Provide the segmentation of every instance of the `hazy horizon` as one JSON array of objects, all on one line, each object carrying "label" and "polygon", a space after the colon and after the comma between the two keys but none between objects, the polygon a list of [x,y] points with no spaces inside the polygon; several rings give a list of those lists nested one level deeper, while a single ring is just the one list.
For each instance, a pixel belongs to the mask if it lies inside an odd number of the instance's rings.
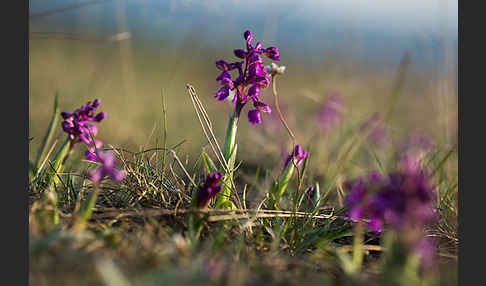
[{"label": "hazy horizon", "polygon": [[267,43],[282,46],[297,56],[311,54],[315,57],[326,52],[346,50],[347,56],[373,60],[398,62],[405,52],[409,51],[417,64],[428,66],[439,66],[446,61],[457,62],[458,25],[457,10],[457,1],[421,1],[415,0],[402,3],[378,0],[367,6],[363,0],[327,1],[316,1],[304,0],[297,3],[293,1],[224,1],[220,0],[208,1],[157,1],[153,0],[137,1],[49,1],[30,1],[30,32],[53,32],[97,35],[107,37],[122,32],[129,32],[132,38],[139,42],[166,39],[174,40],[198,34],[206,47],[214,47],[241,42],[238,36],[246,29],[251,29],[261,39]]}]

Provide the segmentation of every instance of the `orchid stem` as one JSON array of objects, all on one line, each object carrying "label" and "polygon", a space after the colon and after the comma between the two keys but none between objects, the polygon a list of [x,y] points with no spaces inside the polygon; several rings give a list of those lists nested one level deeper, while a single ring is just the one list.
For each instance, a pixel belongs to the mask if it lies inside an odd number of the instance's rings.
[{"label": "orchid stem", "polygon": [[241,105],[238,103],[236,103],[235,108],[232,114],[229,119],[226,135],[224,148],[223,152],[224,158],[227,164],[227,168],[228,172],[224,176],[222,180],[222,188],[220,192],[216,195],[215,202],[216,207],[226,208],[227,207],[233,208],[234,205],[229,199],[231,195],[234,167],[236,157],[237,147],[236,141],[237,127],[241,110]]}]

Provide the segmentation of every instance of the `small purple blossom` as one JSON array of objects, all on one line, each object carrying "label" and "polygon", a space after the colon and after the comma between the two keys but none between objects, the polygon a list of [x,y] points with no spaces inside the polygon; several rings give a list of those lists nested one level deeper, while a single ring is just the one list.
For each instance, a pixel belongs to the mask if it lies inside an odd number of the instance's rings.
[{"label": "small purple blossom", "polygon": [[[270,82],[270,75],[264,67],[261,54],[273,60],[280,60],[279,52],[277,47],[262,48],[262,44],[258,41],[254,47],[252,44],[253,34],[248,30],[244,32],[244,38],[246,42],[246,51],[242,49],[235,49],[234,54],[237,58],[245,60],[231,63],[221,60],[216,61],[216,67],[223,72],[215,79],[222,85],[215,95],[216,98],[221,101],[225,99],[230,95],[230,91],[234,91],[233,103],[237,104],[238,115],[245,104],[251,100],[253,101],[256,108],[248,112],[248,119],[253,125],[261,123],[261,116],[260,112],[271,112],[270,108],[260,100],[262,93],[262,89],[266,88]],[[238,76],[233,80],[229,72],[233,70],[238,70]]]},{"label": "small purple blossom", "polygon": [[292,157],[294,158],[294,165],[298,167],[304,160],[307,156],[307,151],[300,146],[301,145],[296,145],[293,152],[289,155],[288,156],[284,164],[284,168],[288,165]]},{"label": "small purple blossom", "polygon": [[98,132],[98,127],[90,122],[101,122],[106,117],[106,113],[102,112],[95,114],[95,110],[100,104],[100,99],[96,99],[92,102],[89,102],[77,109],[73,113],[65,112],[61,112],[61,115],[64,119],[61,124],[63,129],[68,135],[71,142],[71,148],[73,148],[77,143],[82,142],[86,144],[89,152],[86,153],[86,158],[92,161],[94,157],[93,152],[95,148],[99,148],[103,145],[101,141],[94,139]]},{"label": "small purple blossom", "polygon": [[319,126],[326,130],[330,129],[341,121],[341,117],[343,105],[343,101],[340,93],[334,93],[326,98],[317,115],[317,119]]},{"label": "small purple blossom", "polygon": [[117,181],[121,181],[125,178],[126,174],[124,170],[120,171],[115,168],[115,161],[112,151],[107,152],[103,152],[97,149],[94,159],[102,165],[88,172],[87,177],[90,180],[95,183],[99,183],[105,176],[110,176],[113,180]]},{"label": "small purple blossom", "polygon": [[209,174],[206,178],[205,182],[198,190],[196,202],[196,206],[199,208],[203,208],[207,207],[211,199],[215,197],[217,193],[221,190],[221,185],[218,185],[222,177],[222,173],[218,171],[219,172],[213,172]]}]

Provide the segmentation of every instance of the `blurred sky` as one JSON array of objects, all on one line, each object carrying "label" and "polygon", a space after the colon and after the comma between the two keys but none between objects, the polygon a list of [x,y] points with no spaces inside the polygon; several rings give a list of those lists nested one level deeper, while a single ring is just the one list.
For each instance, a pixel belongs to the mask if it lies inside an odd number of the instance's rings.
[{"label": "blurred sky", "polygon": [[386,61],[391,60],[395,65],[406,50],[410,51],[417,63],[437,65],[444,61],[445,50],[449,50],[449,60],[457,62],[458,14],[458,2],[453,0],[410,0],[406,1],[374,0],[305,0],[295,1],[285,0],[273,1],[251,0],[183,0],[179,1],[147,0],[107,0],[103,1],[47,0],[30,0],[30,31],[35,32],[91,33],[108,36],[121,32],[130,32],[133,40],[175,39],[193,34],[199,34],[198,40],[208,47],[217,47],[222,44],[241,44],[241,36],[244,30],[251,29],[264,43],[279,45],[298,56],[318,56],[330,50],[345,50],[349,56]]}]

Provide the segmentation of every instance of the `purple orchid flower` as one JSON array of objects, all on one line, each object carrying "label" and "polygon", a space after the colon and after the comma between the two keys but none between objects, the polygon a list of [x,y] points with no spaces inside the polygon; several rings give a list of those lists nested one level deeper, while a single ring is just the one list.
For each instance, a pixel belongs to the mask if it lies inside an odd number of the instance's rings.
[{"label": "purple orchid flower", "polygon": [[121,181],[125,178],[126,174],[124,170],[120,171],[115,168],[115,162],[113,154],[111,151],[107,152],[103,152],[99,150],[96,151],[96,156],[94,156],[95,160],[101,164],[100,166],[88,172],[87,177],[90,180],[95,183],[99,183],[105,176],[110,176],[113,180],[117,181]]},{"label": "purple orchid flower", "polygon": [[100,99],[96,99],[92,102],[89,102],[77,109],[73,113],[65,112],[61,112],[61,115],[64,119],[61,124],[64,131],[68,134],[71,144],[70,148],[72,149],[77,143],[82,142],[86,144],[88,148],[86,155],[86,159],[90,160],[94,160],[94,150],[97,148],[101,148],[102,142],[93,138],[98,134],[98,127],[88,122],[101,122],[106,117],[106,113],[102,112],[95,114],[95,110],[100,104]]},{"label": "purple orchid flower", "polygon": [[[220,101],[224,100],[230,95],[230,91],[234,91],[233,103],[237,104],[238,110],[238,114],[246,103],[252,100],[256,108],[249,111],[248,116],[249,121],[254,125],[261,123],[261,112],[271,112],[271,109],[259,99],[262,93],[262,89],[265,89],[270,83],[270,75],[263,66],[262,54],[269,58],[276,61],[280,60],[279,52],[277,47],[262,48],[262,45],[259,41],[254,47],[251,43],[254,35],[248,30],[244,32],[244,38],[246,42],[246,51],[242,49],[235,49],[234,53],[237,58],[244,59],[244,61],[229,63],[223,60],[219,60],[215,63],[217,68],[223,72],[215,79],[222,85],[215,96]],[[232,79],[230,72],[234,70],[238,70],[238,76],[234,79]]]},{"label": "purple orchid flower", "polygon": [[304,160],[307,156],[307,151],[300,146],[301,145],[296,145],[292,153],[288,155],[288,156],[284,164],[284,168],[288,165],[292,157],[294,158],[294,165],[298,167]]},{"label": "purple orchid flower", "polygon": [[203,208],[207,207],[211,199],[215,197],[217,193],[221,190],[221,186],[218,185],[222,177],[222,173],[218,171],[217,172],[213,172],[209,174],[206,178],[205,182],[198,190],[196,202],[196,206],[199,208]]}]

